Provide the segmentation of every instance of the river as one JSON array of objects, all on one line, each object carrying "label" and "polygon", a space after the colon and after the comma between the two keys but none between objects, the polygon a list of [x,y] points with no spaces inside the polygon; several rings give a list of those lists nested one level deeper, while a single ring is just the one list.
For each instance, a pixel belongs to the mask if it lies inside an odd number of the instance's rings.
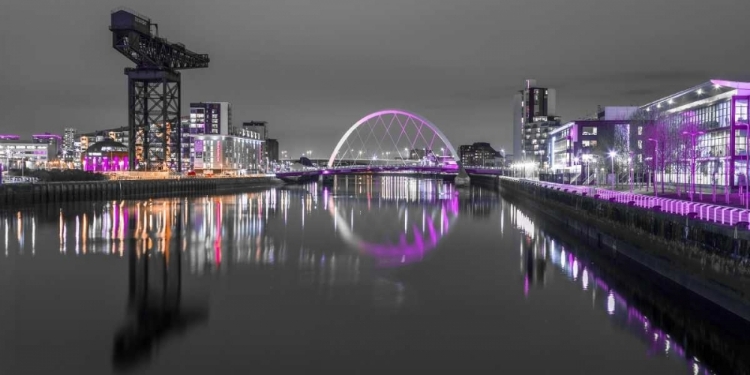
[{"label": "river", "polygon": [[365,176],[338,178],[333,186],[294,186],[234,195],[143,201],[88,202],[0,212],[0,374],[213,373],[415,373],[706,374],[748,373],[748,340],[727,327],[705,323],[698,308],[608,262],[589,249],[490,190],[477,187],[459,190],[441,180]]}]

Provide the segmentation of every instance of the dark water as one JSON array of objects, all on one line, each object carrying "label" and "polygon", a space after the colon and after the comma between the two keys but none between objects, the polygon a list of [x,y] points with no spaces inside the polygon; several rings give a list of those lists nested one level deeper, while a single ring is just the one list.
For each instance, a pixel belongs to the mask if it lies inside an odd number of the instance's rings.
[{"label": "dark water", "polygon": [[747,343],[724,328],[710,325],[673,297],[599,259],[563,234],[556,235],[492,191],[475,188],[461,192],[440,181],[385,177],[381,179],[351,178],[328,187],[311,185],[229,196],[131,202],[89,203],[0,213],[0,374],[104,374],[113,372],[206,374],[223,373],[448,373],[675,374],[746,373]]}]

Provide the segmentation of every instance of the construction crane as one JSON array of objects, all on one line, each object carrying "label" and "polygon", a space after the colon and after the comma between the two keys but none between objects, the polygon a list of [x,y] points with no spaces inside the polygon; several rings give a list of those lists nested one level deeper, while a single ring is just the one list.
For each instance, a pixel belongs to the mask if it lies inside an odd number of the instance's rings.
[{"label": "construction crane", "polygon": [[129,153],[127,162],[129,171],[149,171],[162,170],[182,171],[182,127],[180,122],[181,106],[181,76],[179,70],[188,69],[207,68],[210,60],[207,54],[200,54],[190,51],[182,43],[173,43],[159,36],[158,25],[149,18],[125,8],[118,8],[111,13],[112,47],[137,65],[124,69],[128,78]]}]

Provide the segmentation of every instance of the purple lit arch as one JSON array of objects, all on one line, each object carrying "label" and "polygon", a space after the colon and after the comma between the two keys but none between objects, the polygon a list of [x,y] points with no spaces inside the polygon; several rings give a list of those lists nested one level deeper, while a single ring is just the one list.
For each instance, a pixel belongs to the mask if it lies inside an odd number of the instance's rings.
[{"label": "purple lit arch", "polygon": [[[334,161],[346,141],[361,125],[366,124],[371,119],[389,115],[395,116],[403,116],[407,118],[406,122],[402,123],[398,120],[396,125],[400,126],[396,129],[403,133],[408,125],[409,120],[417,127],[418,134],[421,135],[421,131],[422,127],[426,126],[436,134],[447,148],[456,162],[461,168],[460,158],[455,149],[446,136],[433,124],[422,116],[402,110],[396,109],[385,109],[370,114],[364,117],[351,126],[345,134],[341,138],[330,157],[327,165],[329,169],[334,167]],[[410,141],[412,148],[414,148],[414,143],[417,141],[416,136],[414,141]],[[394,126],[392,119],[391,124],[385,129],[389,130],[390,126]]]},{"label": "purple lit arch", "polygon": [[[423,232],[416,224],[409,225],[407,232],[399,234],[399,239],[397,243],[388,243],[382,244],[367,242],[354,232],[345,218],[341,215],[333,197],[328,197],[328,210],[334,220],[336,228],[344,242],[354,249],[375,259],[379,267],[387,268],[404,266],[422,261],[429,252],[436,248],[441,239],[445,237],[455,225],[459,214],[458,195],[451,195],[450,199],[440,199],[429,214],[422,208],[425,221],[425,228]],[[437,214],[437,219],[433,218],[433,213]],[[408,237],[412,237],[411,242]]]}]

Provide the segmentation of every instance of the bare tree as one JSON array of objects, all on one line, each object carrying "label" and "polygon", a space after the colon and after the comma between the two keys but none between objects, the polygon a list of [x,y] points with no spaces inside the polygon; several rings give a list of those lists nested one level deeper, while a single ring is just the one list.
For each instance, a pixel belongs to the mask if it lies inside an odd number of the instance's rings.
[{"label": "bare tree", "polygon": [[[644,162],[640,167],[644,170],[652,170],[654,174],[653,181],[655,185],[657,181],[657,174],[661,174],[658,179],[661,180],[661,187],[662,195],[665,191],[665,174],[668,166],[672,166],[675,160],[679,160],[678,154],[681,149],[680,139],[677,135],[677,128],[674,124],[674,117],[663,111],[651,108],[637,110],[630,119],[631,127],[642,127],[643,137],[644,142],[643,147],[645,157]],[[651,163],[646,165],[645,159],[651,159]],[[656,185],[653,190],[656,194]]]}]

